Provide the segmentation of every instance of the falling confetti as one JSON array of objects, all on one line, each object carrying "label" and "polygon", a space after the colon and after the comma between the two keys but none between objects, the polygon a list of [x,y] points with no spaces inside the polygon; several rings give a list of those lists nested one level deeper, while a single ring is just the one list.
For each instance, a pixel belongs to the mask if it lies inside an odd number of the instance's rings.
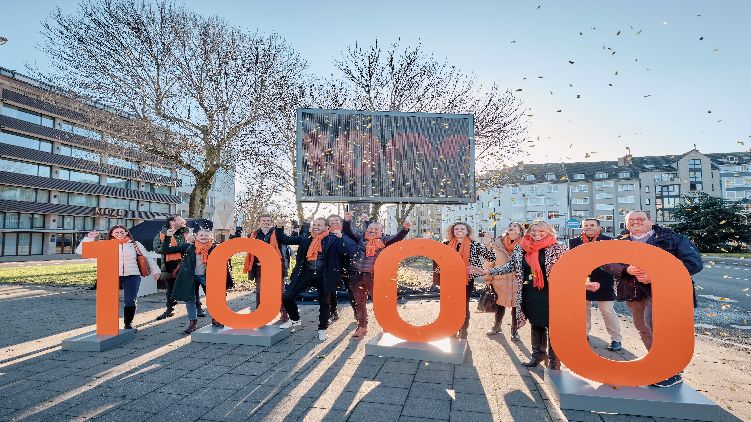
[{"label": "falling confetti", "polygon": [[571,60],[567,61],[571,64],[574,64],[575,62]]}]

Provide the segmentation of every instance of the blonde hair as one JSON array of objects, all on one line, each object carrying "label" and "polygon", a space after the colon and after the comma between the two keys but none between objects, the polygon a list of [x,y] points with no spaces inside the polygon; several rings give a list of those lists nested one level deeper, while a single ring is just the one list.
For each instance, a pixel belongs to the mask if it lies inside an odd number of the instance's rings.
[{"label": "blonde hair", "polygon": [[467,237],[474,241],[474,231],[472,227],[468,223],[460,221],[457,221],[448,226],[445,235],[446,240],[450,240],[454,238],[454,228],[458,225],[462,225],[466,227],[467,231]]},{"label": "blonde hair", "polygon": [[529,226],[529,230],[530,232],[533,226],[537,226],[539,228],[543,231],[548,233],[549,234],[554,238],[558,237],[557,236],[555,229],[548,223],[544,221],[540,220],[534,220]]}]

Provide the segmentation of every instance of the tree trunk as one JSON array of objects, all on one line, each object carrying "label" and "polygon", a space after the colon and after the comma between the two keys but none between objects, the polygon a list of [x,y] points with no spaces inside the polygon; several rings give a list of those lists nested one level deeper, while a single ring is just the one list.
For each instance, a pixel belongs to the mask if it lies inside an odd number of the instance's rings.
[{"label": "tree trunk", "polygon": [[396,219],[400,227],[407,218],[414,208],[416,204],[413,203],[406,205],[406,207],[399,203],[397,207]]},{"label": "tree trunk", "polygon": [[296,205],[297,217],[298,221],[300,222],[304,221],[305,218],[303,206],[302,202],[296,201]]},{"label": "tree trunk", "polygon": [[374,203],[372,206],[371,210],[370,221],[378,221],[378,217],[380,210],[383,205],[383,203]]},{"label": "tree trunk", "polygon": [[209,176],[208,174],[204,174],[195,177],[196,181],[190,196],[188,213],[190,218],[203,218],[203,214],[207,203],[208,194],[211,189],[214,177],[213,174]]}]

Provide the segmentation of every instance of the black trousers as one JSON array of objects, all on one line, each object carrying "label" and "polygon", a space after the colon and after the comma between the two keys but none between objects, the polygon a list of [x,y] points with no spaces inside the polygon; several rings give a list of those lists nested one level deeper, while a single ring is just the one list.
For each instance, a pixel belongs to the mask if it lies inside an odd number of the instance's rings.
[{"label": "black trousers", "polygon": [[166,306],[167,310],[173,310],[175,305],[177,304],[177,301],[171,299],[173,288],[174,290],[175,278],[168,278],[164,280],[166,285]]},{"label": "black trousers", "polygon": [[467,285],[466,290],[466,305],[465,307],[466,311],[466,315],[464,323],[461,330],[465,331],[468,329],[470,318],[470,311],[469,304],[471,296],[474,290],[474,279],[470,278]]},{"label": "black trousers", "polygon": [[283,305],[291,320],[298,321],[300,317],[298,306],[296,302],[296,297],[310,288],[315,287],[318,293],[319,309],[319,321],[318,330],[326,330],[328,327],[328,322],[330,315],[330,304],[331,296],[323,284],[323,277],[322,273],[309,271],[307,268],[303,268],[296,282],[290,284],[283,295],[282,300]]},{"label": "black trousers", "polygon": [[[356,314],[356,309],[357,307],[352,288],[352,283],[349,276],[343,274],[342,279],[343,284],[348,294],[348,299],[353,310]],[[338,313],[337,306],[337,289],[335,288],[331,293],[330,305],[331,307],[331,314],[333,315]]]}]

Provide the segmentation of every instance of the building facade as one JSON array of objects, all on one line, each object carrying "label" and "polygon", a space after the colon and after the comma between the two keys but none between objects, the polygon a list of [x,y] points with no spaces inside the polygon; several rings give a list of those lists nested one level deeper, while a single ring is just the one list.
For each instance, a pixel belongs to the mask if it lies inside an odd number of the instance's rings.
[{"label": "building facade", "polygon": [[[72,254],[75,247],[88,232],[94,230],[102,231],[118,223],[130,227],[145,220],[158,219],[180,213],[182,181],[177,171],[156,158],[126,146],[116,152],[105,139],[107,132],[89,124],[85,113],[58,105],[64,102],[64,96],[57,94],[55,88],[7,69],[0,68],[0,260],[63,258]],[[56,96],[62,100],[53,102],[48,99]],[[215,198],[227,194],[212,193]],[[234,199],[234,182],[230,193]]]}]

